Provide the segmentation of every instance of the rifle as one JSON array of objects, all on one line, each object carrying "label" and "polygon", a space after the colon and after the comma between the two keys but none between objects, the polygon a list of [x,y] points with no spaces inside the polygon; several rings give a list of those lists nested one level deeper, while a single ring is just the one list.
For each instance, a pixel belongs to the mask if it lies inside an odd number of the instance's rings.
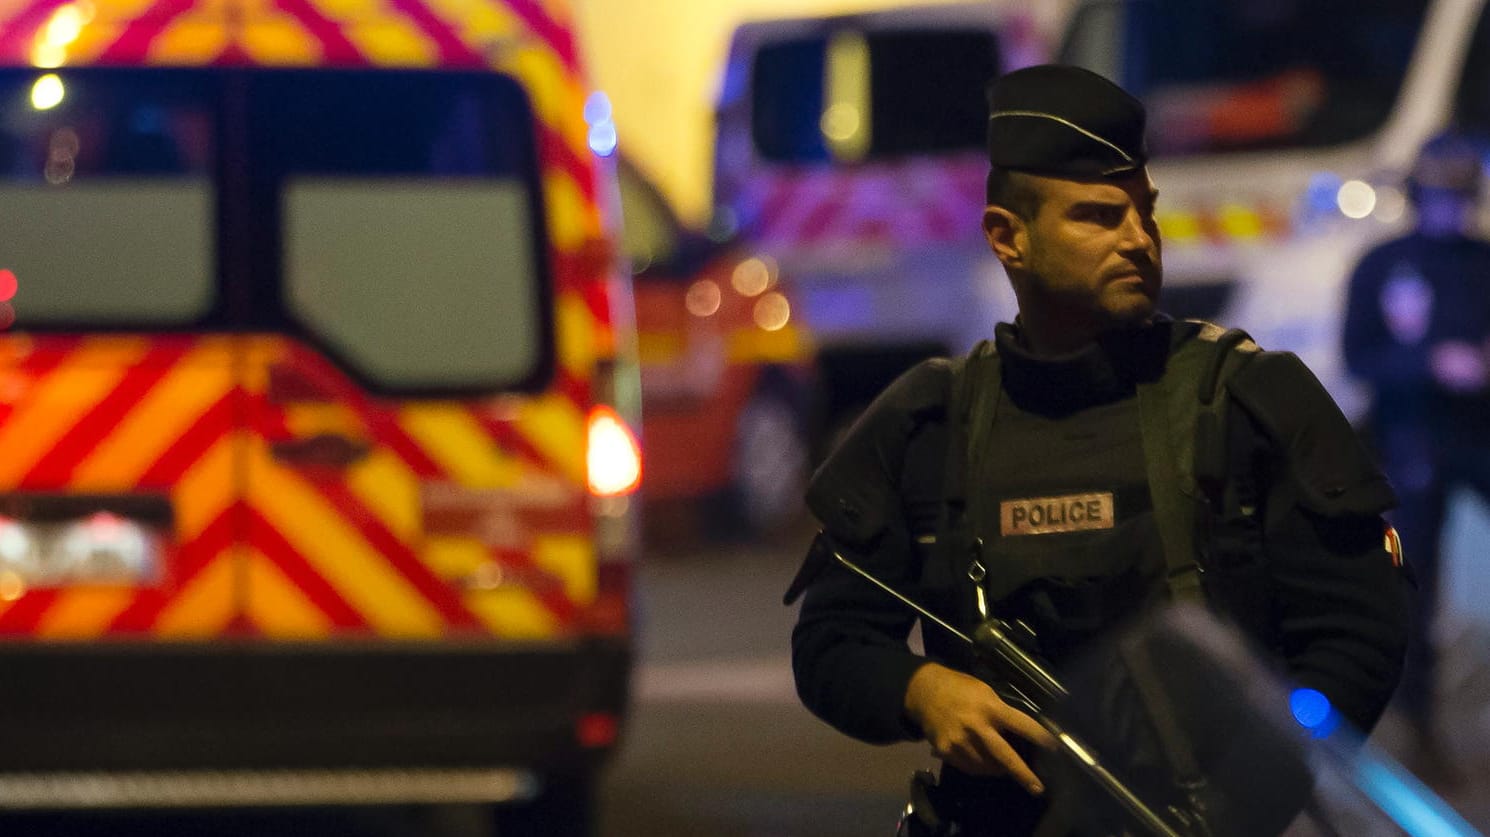
[{"label": "rifle", "polygon": [[1015,628],[1003,620],[990,615],[981,579],[982,564],[975,562],[969,572],[977,591],[980,623],[970,637],[843,556],[837,549],[827,546],[834,560],[915,611],[924,619],[970,645],[978,659],[998,673],[1004,682],[1003,696],[1040,723],[1054,737],[1060,752],[1133,818],[1145,833],[1157,837],[1206,837],[1211,832],[1202,815],[1204,805],[1198,795],[1200,785],[1185,785],[1186,806],[1165,805],[1162,814],[1139,796],[1104,764],[1099,753],[1052,716],[1050,709],[1070,698],[1067,688],[1041,662],[1023,648],[1015,638]]}]

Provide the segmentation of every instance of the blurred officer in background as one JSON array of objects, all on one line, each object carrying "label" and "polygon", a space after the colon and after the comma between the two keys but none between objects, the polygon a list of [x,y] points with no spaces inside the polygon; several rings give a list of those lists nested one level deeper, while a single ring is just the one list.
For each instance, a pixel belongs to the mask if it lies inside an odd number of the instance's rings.
[{"label": "blurred officer in background", "polygon": [[[1199,322],[1174,322],[1156,311],[1162,268],[1154,187],[1146,168],[1144,108],[1133,96],[1096,74],[1070,66],[1042,66],[1015,71],[990,84],[988,199],[982,225],[1019,299],[1019,316],[965,358],[923,362],[887,388],[815,474],[806,500],[824,527],[786,598],[806,593],[792,639],[797,691],[808,708],[846,734],[873,743],[925,739],[943,762],[936,801],[944,835],[1025,835],[1084,831],[1080,810],[1091,805],[1047,804],[1046,779],[1056,799],[1067,799],[1055,774],[1031,770],[1032,757],[1052,742],[1044,727],[1000,697],[1000,680],[949,634],[923,624],[924,657],[906,647],[915,614],[832,559],[834,549],[968,633],[990,612],[1032,627],[1039,655],[1058,667],[1167,601],[1201,599],[1242,626],[1293,682],[1322,691],[1342,716],[1364,730],[1372,727],[1396,685],[1407,628],[1407,594],[1395,556],[1384,547],[1382,512],[1393,504],[1391,489],[1323,388],[1292,354],[1261,352],[1244,335]],[[1217,834],[1267,834],[1281,829],[1293,811],[1260,804],[1232,806]]]},{"label": "blurred officer in background", "polygon": [[1417,213],[1413,232],[1375,247],[1363,257],[1350,280],[1343,337],[1344,356],[1349,370],[1375,387],[1368,431],[1401,502],[1391,517],[1404,542],[1408,564],[1416,577],[1419,593],[1400,704],[1419,734],[1423,758],[1432,759],[1440,748],[1431,724],[1436,655],[1432,633],[1438,603],[1440,538],[1448,490],[1466,484],[1490,500],[1490,289],[1490,244],[1470,236],[1483,192],[1483,145],[1452,131],[1427,141],[1408,178],[1409,194]]}]

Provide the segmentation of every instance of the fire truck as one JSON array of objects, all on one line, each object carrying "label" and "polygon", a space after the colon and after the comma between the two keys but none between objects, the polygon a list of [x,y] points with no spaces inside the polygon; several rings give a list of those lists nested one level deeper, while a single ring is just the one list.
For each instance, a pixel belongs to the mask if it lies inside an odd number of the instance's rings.
[{"label": "fire truck", "polygon": [[638,377],[628,275],[615,236],[614,128],[604,98],[587,90],[572,29],[562,6],[528,0],[341,2],[326,0],[21,0],[0,5],[0,365],[0,707],[8,721],[0,756],[0,809],[452,802],[499,802],[500,833],[583,833],[596,771],[619,739],[630,664],[628,573],[637,542],[631,496],[640,481]]}]

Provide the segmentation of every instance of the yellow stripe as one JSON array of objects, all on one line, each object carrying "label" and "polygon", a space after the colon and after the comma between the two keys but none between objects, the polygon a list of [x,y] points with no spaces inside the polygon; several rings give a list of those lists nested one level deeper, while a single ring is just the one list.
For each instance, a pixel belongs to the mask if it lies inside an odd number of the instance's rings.
[{"label": "yellow stripe", "polygon": [[219,20],[202,15],[190,14],[179,17],[173,21],[154,39],[149,48],[147,60],[151,63],[196,64],[208,63],[224,52],[229,44],[228,32]]},{"label": "yellow stripe", "polygon": [[37,381],[35,389],[25,395],[15,411],[0,428],[0,487],[13,487],[74,425],[83,415],[118,385],[130,367],[138,363],[145,354],[147,344],[138,340],[107,340],[81,347],[56,369]]},{"label": "yellow stripe", "polygon": [[117,490],[134,486],[142,476],[205,411],[231,390],[231,353],[227,343],[215,341],[191,351],[132,408],[112,431],[78,467],[73,475],[72,486],[85,490]]},{"label": "yellow stripe", "polygon": [[575,251],[588,240],[598,236],[600,231],[599,219],[573,179],[567,172],[551,169],[546,171],[543,181],[549,231],[557,247],[565,251]]},{"label": "yellow stripe", "polygon": [[478,591],[467,594],[465,601],[468,608],[496,634],[509,638],[518,639],[551,638],[560,631],[560,626],[552,613],[545,608],[536,596],[529,591],[516,588],[488,591]]},{"label": "yellow stripe", "polygon": [[284,469],[270,464],[265,450],[260,445],[253,458],[262,465],[254,470],[250,490],[250,502],[290,543],[381,635],[404,637],[435,637],[443,633],[443,622],[438,612],[372,548],[346,520],[304,481]]},{"label": "yellow stripe", "polygon": [[735,330],[728,335],[726,353],[729,362],[733,364],[756,363],[790,363],[805,362],[810,356],[810,345],[801,329],[791,324],[773,332],[757,328],[747,328]]},{"label": "yellow stripe", "polygon": [[422,504],[419,478],[398,457],[383,449],[377,449],[351,471],[348,478],[348,487],[395,536],[407,543],[416,542],[422,533]]},{"label": "yellow stripe", "polygon": [[185,587],[175,595],[156,621],[154,632],[157,636],[177,638],[203,638],[221,635],[228,627],[235,613],[234,593],[237,580],[235,570],[234,550],[230,548],[220,555],[189,581]]},{"label": "yellow stripe", "polygon": [[598,585],[595,552],[593,542],[587,538],[571,535],[536,535],[533,542],[533,559],[535,564],[563,580],[566,594],[569,599],[580,605],[589,604],[595,600]]},{"label": "yellow stripe", "polygon": [[499,488],[513,486],[520,477],[520,468],[515,459],[503,452],[477,423],[474,418],[458,405],[417,405],[400,412],[399,423],[461,486],[473,488]]},{"label": "yellow stripe", "polygon": [[592,375],[599,357],[596,341],[597,323],[588,306],[576,295],[564,294],[557,300],[556,307],[557,328],[556,332],[558,359],[565,372],[581,379],[587,379]]},{"label": "yellow stripe", "polygon": [[102,635],[117,616],[134,601],[135,593],[134,589],[111,587],[107,588],[82,588],[63,591],[42,617],[34,634],[42,639],[86,639]]},{"label": "yellow stripe", "polygon": [[269,65],[286,66],[313,66],[323,59],[323,48],[320,42],[309,34],[298,20],[288,15],[276,14],[257,19],[242,29],[238,42],[255,62]]},{"label": "yellow stripe", "polygon": [[256,551],[249,551],[247,612],[255,625],[266,636],[279,639],[307,639],[324,638],[332,632],[333,624],[272,562]]},{"label": "yellow stripe", "polygon": [[494,561],[485,546],[477,539],[470,537],[444,536],[432,536],[426,541],[422,557],[426,564],[442,579],[453,580],[473,576],[478,570]]},{"label": "yellow stripe", "polygon": [[425,4],[430,10],[444,20],[452,23],[464,42],[473,45],[506,41],[518,35],[525,34],[525,30],[520,20],[507,9],[499,5],[481,0],[429,0]]},{"label": "yellow stripe", "polygon": [[386,17],[375,22],[343,28],[343,33],[369,61],[375,64],[397,66],[436,66],[440,59],[436,45],[414,24],[404,18]]},{"label": "yellow stripe", "polygon": [[234,447],[245,443],[239,434],[228,434],[220,439],[196,462],[185,472],[172,489],[172,504],[176,522],[177,538],[183,543],[196,538],[236,499],[239,479],[235,479]]},{"label": "yellow stripe", "polygon": [[516,422],[517,428],[533,445],[537,450],[560,469],[559,475],[575,485],[584,485],[586,481],[586,469],[585,418],[574,404],[563,397],[552,395],[521,404]]}]

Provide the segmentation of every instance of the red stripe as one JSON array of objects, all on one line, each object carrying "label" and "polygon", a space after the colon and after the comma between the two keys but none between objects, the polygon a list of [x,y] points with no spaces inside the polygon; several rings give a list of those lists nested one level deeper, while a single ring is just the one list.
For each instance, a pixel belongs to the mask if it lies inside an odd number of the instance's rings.
[{"label": "red stripe", "polygon": [[[196,578],[204,569],[230,549],[235,542],[243,505],[235,502],[226,508],[192,540],[179,545],[174,555],[174,561],[167,571],[167,577],[161,586],[140,590],[128,607],[115,617],[110,626],[110,632],[140,632],[150,630],[156,623],[160,614],[192,580]],[[240,598],[242,591],[234,591],[235,600]]]},{"label": "red stripe", "polygon": [[357,610],[306,561],[272,524],[257,511],[249,508],[248,515],[249,539],[253,546],[280,569],[307,598],[338,628],[351,629],[365,629],[368,623]]},{"label": "red stripe", "polygon": [[483,57],[466,45],[447,23],[435,15],[423,4],[414,0],[391,0],[393,6],[411,20],[437,45],[442,64],[446,66],[484,66]]},{"label": "red stripe", "polygon": [[0,28],[0,55],[6,58],[12,63],[28,63],[30,59],[30,52],[38,30],[44,25],[56,8],[64,4],[68,0],[36,0],[30,6],[9,17],[7,24]]},{"label": "red stripe", "polygon": [[540,122],[538,130],[539,144],[539,152],[542,158],[569,174],[578,185],[587,202],[594,201],[596,193],[593,170],[589,161],[576,153],[562,135],[545,123]]},{"label": "red stripe", "polygon": [[[65,341],[65,350],[58,346],[49,346],[44,350],[35,351],[27,355],[14,366],[18,369],[22,379],[28,382],[40,381],[64,362],[77,345],[75,341]],[[19,401],[0,401],[0,425],[8,420]],[[16,394],[24,401],[26,392],[24,388]]]},{"label": "red stripe", "polygon": [[533,0],[505,0],[505,5],[521,18],[529,29],[553,48],[569,71],[577,71],[578,67],[577,53],[574,36],[571,30],[556,21]]},{"label": "red stripe", "polygon": [[22,596],[0,615],[0,634],[26,634],[34,632],[44,614],[55,602],[59,595],[58,591],[50,589],[31,590]]},{"label": "red stripe", "polygon": [[306,0],[274,0],[275,7],[295,17],[321,45],[324,58],[327,62],[342,65],[364,66],[369,63],[367,59],[353,43],[343,34],[339,25],[325,16]]},{"label": "red stripe", "polygon": [[99,57],[98,63],[132,63],[143,59],[147,54],[152,43],[178,16],[195,6],[195,0],[159,0],[154,5],[127,24],[123,32]]},{"label": "red stripe", "polygon": [[488,553],[500,564],[512,570],[518,584],[533,594],[539,601],[560,623],[571,627],[577,621],[579,610],[577,606],[566,594],[562,580],[552,573],[536,566],[533,562],[530,554],[520,550],[491,548]]},{"label": "red stripe", "polygon": [[204,411],[139,479],[138,483],[140,488],[169,488],[217,442],[234,428],[236,414],[235,405],[241,393],[235,389],[225,394]]},{"label": "red stripe", "polygon": [[337,482],[307,483],[315,488],[336,508],[342,519],[354,527],[365,540],[437,610],[450,626],[469,629],[480,627],[479,621],[466,607],[458,594],[419,560],[413,550],[394,535],[342,484]]},{"label": "red stripe", "polygon": [[22,478],[21,485],[28,488],[53,489],[66,487],[72,480],[73,471],[115,428],[122,419],[167,375],[186,352],[188,345],[179,344],[167,346],[156,346],[138,363],[132,366],[114,389],[78,420]]}]

